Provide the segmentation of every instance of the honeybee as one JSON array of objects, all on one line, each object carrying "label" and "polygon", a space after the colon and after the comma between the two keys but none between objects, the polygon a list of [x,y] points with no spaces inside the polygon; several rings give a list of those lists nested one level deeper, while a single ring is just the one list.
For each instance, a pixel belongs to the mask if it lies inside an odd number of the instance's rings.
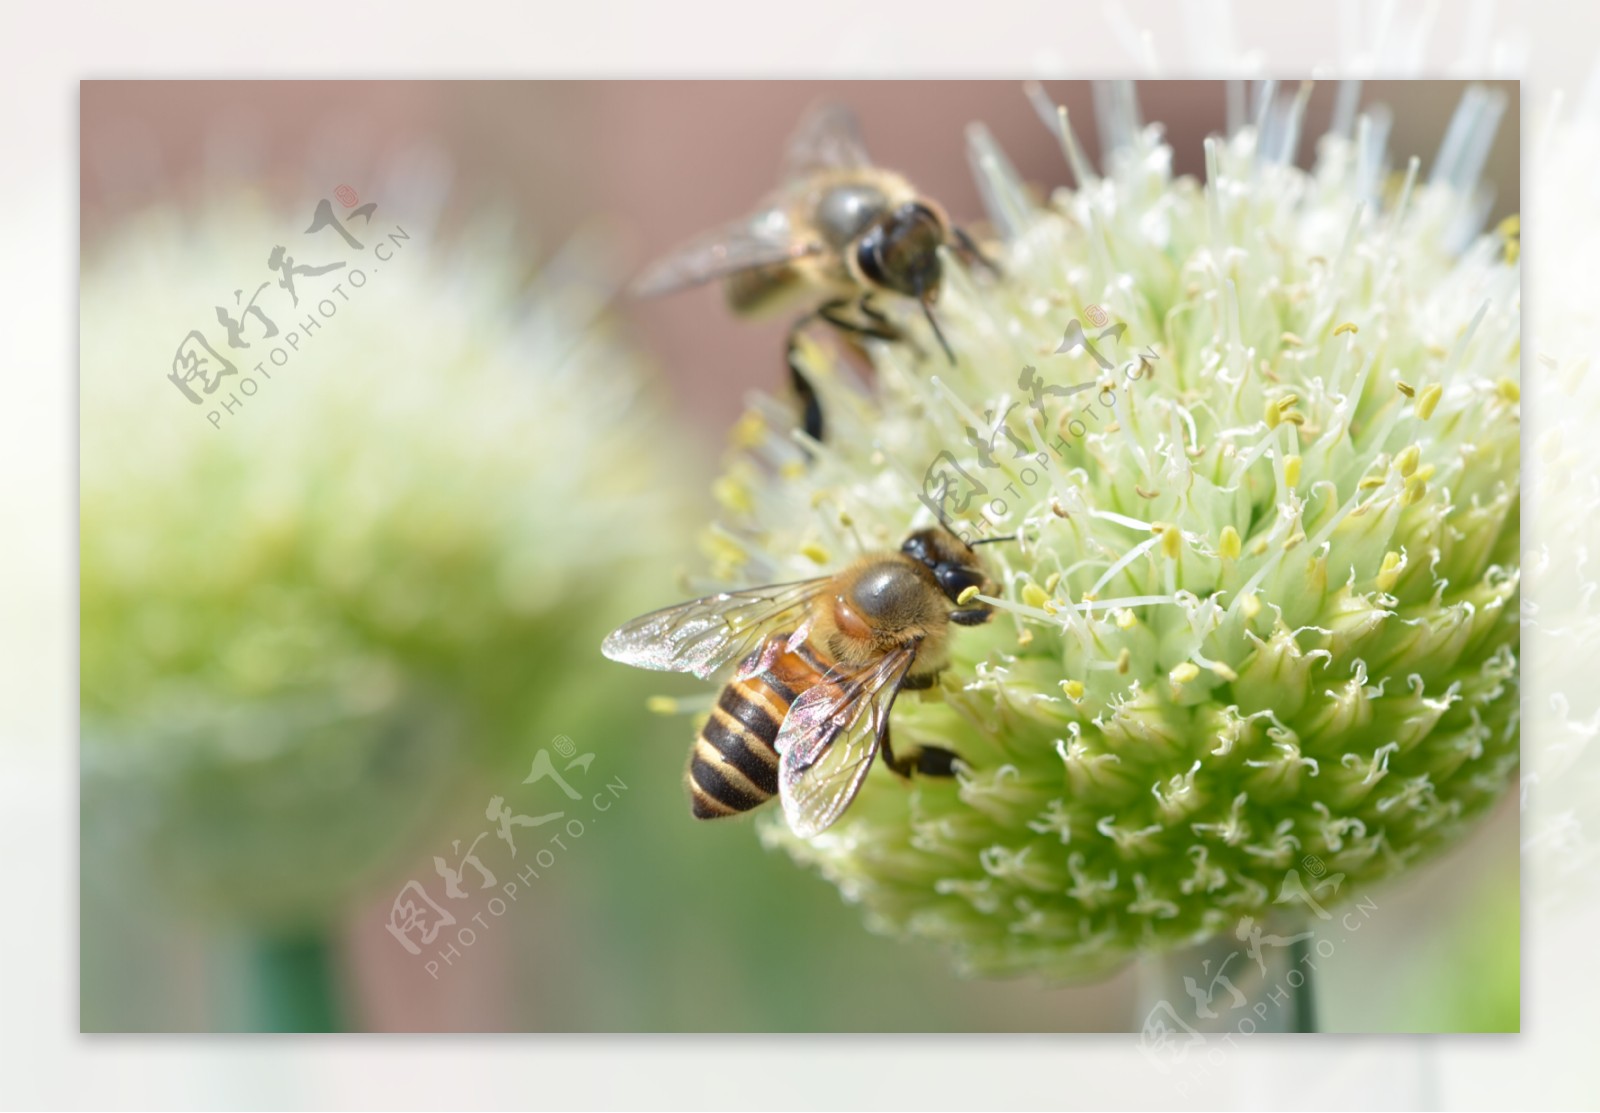
[{"label": "honeybee", "polygon": [[931,310],[943,280],[939,247],[949,244],[992,271],[994,267],[963,230],[952,225],[939,204],[923,196],[902,175],[872,165],[853,113],[840,105],[823,105],[806,116],[789,142],[781,187],[754,213],[697,238],[648,268],[633,284],[637,296],[657,296],[721,278],[734,313],[752,317],[788,308],[806,307],[789,332],[786,362],[803,411],[802,428],[818,442],[825,425],[816,395],[797,362],[797,333],[818,318],[851,338],[868,337],[901,342],[907,336],[872,300],[880,294],[917,300],[935,336],[952,364],[955,358]]},{"label": "honeybee", "polygon": [[947,664],[951,625],[979,625],[990,619],[993,608],[979,600],[960,601],[968,587],[989,595],[996,589],[971,547],[945,528],[912,532],[898,551],[867,554],[831,576],[710,596],[647,614],[620,627],[606,638],[601,649],[612,660],[644,668],[685,672],[707,680],[730,662],[739,662],[696,740],[686,777],[694,816],[705,820],[744,813],[779,795],[789,827],[807,838],[830,827],[855,797],[877,753],[897,775],[953,776],[956,754],[935,746],[896,756],[890,741],[890,711],[900,690],[930,688]]}]

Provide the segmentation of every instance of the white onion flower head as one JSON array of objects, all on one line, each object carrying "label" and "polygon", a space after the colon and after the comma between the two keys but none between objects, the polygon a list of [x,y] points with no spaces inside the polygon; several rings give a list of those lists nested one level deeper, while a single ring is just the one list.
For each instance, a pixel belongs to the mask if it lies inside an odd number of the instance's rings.
[{"label": "white onion flower head", "polygon": [[1429,175],[1414,165],[1386,176],[1379,119],[1365,116],[1320,140],[1311,172],[1291,165],[1302,100],[1207,144],[1206,182],[1174,177],[1159,127],[1140,127],[1130,101],[1112,102],[1113,152],[1102,177],[1062,134],[1078,183],[1040,204],[980,128],[971,136],[975,167],[998,232],[1001,281],[950,265],[937,313],[959,361],[948,367],[912,316],[905,320],[930,358],[902,346],[873,346],[871,391],[820,345],[805,350],[831,429],[809,464],[788,432],[793,417],[774,402],[754,409],[735,430],[736,452],[718,489],[725,513],[708,535],[717,586],[814,577],[864,548],[894,548],[938,508],[970,536],[1020,536],[979,550],[1003,584],[988,626],[954,631],[952,663],[934,692],[902,694],[894,710],[896,749],[927,743],[955,750],[964,766],[957,778],[900,780],[879,767],[836,827],[805,841],[768,816],[762,836],[833,881],[879,930],[945,943],[965,972],[1080,977],[1102,974],[1142,951],[1180,947],[1277,911],[1287,871],[1343,875],[1335,902],[1452,844],[1512,783],[1518,760],[1519,279],[1502,236],[1477,234],[1487,207],[1475,184],[1499,102],[1474,90]]}]

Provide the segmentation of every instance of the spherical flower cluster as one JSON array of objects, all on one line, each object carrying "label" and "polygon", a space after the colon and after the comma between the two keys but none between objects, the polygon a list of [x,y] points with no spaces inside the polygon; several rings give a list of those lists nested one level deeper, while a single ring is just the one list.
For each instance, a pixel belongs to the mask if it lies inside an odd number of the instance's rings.
[{"label": "spherical flower cluster", "polygon": [[1078,977],[1101,974],[1141,951],[1171,949],[1282,911],[1287,876],[1340,878],[1320,899],[1337,903],[1454,841],[1512,783],[1518,759],[1519,280],[1502,236],[1476,234],[1486,209],[1474,186],[1498,105],[1474,91],[1430,174],[1385,172],[1382,128],[1368,116],[1321,139],[1312,171],[1292,165],[1301,102],[1207,144],[1206,181],[1175,177],[1158,127],[1140,127],[1129,108],[1106,117],[1119,131],[1103,177],[1089,170],[1062,115],[1060,137],[1079,180],[1041,204],[980,129],[972,137],[975,166],[999,236],[1000,279],[951,266],[937,311],[958,363],[920,356],[939,349],[910,313],[904,319],[919,345],[871,345],[872,389],[820,344],[803,353],[830,420],[827,444],[800,449],[784,408],[765,402],[736,427],[734,456],[717,490],[726,511],[708,535],[717,582],[739,586],[816,576],[863,548],[891,547],[939,513],[968,536],[1017,536],[979,550],[1001,584],[992,623],[954,632],[953,661],[934,692],[902,694],[894,710],[896,748],[932,743],[960,754],[957,778],[899,780],[880,766],[836,827],[804,841],[768,815],[762,836],[833,881],[879,930],[943,942],[967,972]]}]

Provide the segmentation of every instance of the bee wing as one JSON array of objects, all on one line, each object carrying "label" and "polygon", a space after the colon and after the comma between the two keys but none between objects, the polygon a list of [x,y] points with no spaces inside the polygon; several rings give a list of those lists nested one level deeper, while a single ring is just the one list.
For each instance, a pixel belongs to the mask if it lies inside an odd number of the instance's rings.
[{"label": "bee wing", "polygon": [[801,837],[811,837],[832,825],[857,794],[886,733],[892,705],[916,651],[910,646],[899,648],[860,672],[817,684],[794,701],[774,744],[780,755],[779,785],[785,816],[792,830]]},{"label": "bee wing", "polygon": [[860,132],[859,123],[853,111],[842,104],[825,103],[815,107],[803,118],[790,139],[787,150],[784,171],[787,181],[801,178],[821,170],[865,168],[872,165]]},{"label": "bee wing", "polygon": [[814,579],[709,596],[646,614],[618,628],[604,639],[601,650],[607,658],[646,669],[686,672],[706,680],[731,661],[742,659],[755,649],[765,635],[786,619],[799,617],[801,611],[829,581],[829,576]]},{"label": "bee wing", "polygon": [[652,264],[633,282],[632,291],[638,297],[654,297],[722,278],[737,272],[787,263],[823,250],[824,244],[810,237],[796,238],[791,222],[782,207],[774,206],[752,216],[704,234]]}]

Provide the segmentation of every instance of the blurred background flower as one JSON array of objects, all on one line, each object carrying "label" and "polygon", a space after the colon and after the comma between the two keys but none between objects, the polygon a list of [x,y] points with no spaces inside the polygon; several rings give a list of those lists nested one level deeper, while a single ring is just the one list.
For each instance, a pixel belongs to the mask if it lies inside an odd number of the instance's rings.
[{"label": "blurred background flower", "polygon": [[[85,847],[126,886],[151,885],[194,912],[292,942],[338,920],[349,902],[446,834],[443,819],[470,811],[483,788],[518,783],[538,745],[558,731],[609,742],[638,723],[640,695],[585,684],[586,658],[610,608],[666,591],[692,470],[661,473],[656,454],[687,459],[687,447],[605,307],[603,244],[580,234],[536,270],[505,246],[511,229],[482,215],[441,242],[431,213],[410,207],[404,189],[377,190],[375,218],[348,224],[367,241],[361,255],[302,234],[317,202],[286,208],[237,194],[189,208],[158,206],[127,219],[86,257],[82,290],[82,677]],[[197,327],[237,370],[191,383],[198,406],[161,377],[138,373]],[[305,260],[349,253],[348,267],[293,275],[298,294],[285,293],[262,272],[273,246],[288,243]],[[258,282],[259,317],[239,311],[216,291]],[[238,347],[209,319],[217,301],[236,314]],[[290,966],[324,959],[291,948]]]},{"label": "blurred background flower", "polygon": [[[646,694],[702,688],[614,668],[598,656],[598,634],[641,609],[680,597],[679,570],[704,566],[669,523],[704,520],[664,492],[709,489],[709,459],[751,390],[780,382],[783,323],[730,323],[715,291],[596,311],[617,276],[603,249],[561,250],[593,215],[632,263],[744,210],[774,184],[784,136],[806,106],[824,94],[859,108],[871,149],[967,220],[980,210],[959,129],[982,118],[1028,182],[1063,181],[1059,149],[1012,82],[839,84],[247,83],[89,83],[84,86],[84,661],[83,1024],[86,1029],[259,1028],[257,941],[313,928],[353,1028],[440,1030],[1107,1030],[1135,1025],[1131,976],[1068,988],[957,980],[938,953],[867,934],[831,888],[762,850],[749,827],[696,825],[678,786],[692,730],[687,717],[638,717]],[[566,732],[630,786],[623,802],[498,927],[435,979],[384,931],[398,886],[482,828],[483,800],[517,789],[530,749]],[[174,345],[259,270],[270,248],[302,236],[316,200],[344,181],[378,204],[374,227],[405,223],[413,238],[291,364],[214,430],[164,378]],[[1502,809],[1463,853],[1422,868],[1402,892],[1382,893],[1386,924],[1339,951],[1345,1027],[1402,1028],[1411,1022],[1389,976],[1478,910],[1469,893],[1516,894],[1515,811]],[[399,380],[426,355],[469,377],[477,364],[540,380],[520,336],[543,313],[547,338],[610,337],[563,365],[601,392],[539,427],[561,447],[560,466],[510,434],[539,424],[514,389],[497,404]],[[1158,83],[1144,93],[1146,114],[1167,123],[1177,172],[1204,170],[1202,136],[1225,127],[1225,95],[1218,84]],[[607,476],[631,476],[630,464],[570,443],[581,415],[621,427],[626,450],[664,500],[635,563]],[[1362,98],[1398,106],[1388,137],[1396,159],[1431,154],[1460,84],[1374,83]],[[654,422],[605,417],[634,393],[605,383],[633,348],[653,353],[670,388]],[[530,534],[558,547],[542,570],[569,568],[568,591],[535,600],[537,575],[496,590],[474,577],[530,560]],[[1487,162],[1499,189],[1491,222],[1516,208],[1515,129],[1501,128]],[[456,176],[446,191],[425,164],[382,184],[371,167],[401,162],[419,139],[446,154]],[[139,610],[138,636],[167,652],[172,685],[112,649]],[[599,569],[573,568],[557,520],[568,504],[584,539],[599,528]],[[232,244],[157,289],[144,254],[196,258]],[[1098,139],[1087,86],[1059,84],[1090,148]],[[1307,105],[1306,134],[1319,132],[1334,110],[1332,87],[1318,86]],[[133,390],[121,413],[92,414],[91,353],[108,398]],[[123,863],[175,841],[159,884]],[[257,227],[197,234],[203,212],[252,215]],[[145,568],[150,603],[141,602],[140,552],[160,552],[187,585]],[[467,219],[493,199],[510,199],[516,227]],[[256,624],[184,611],[189,601],[266,618]],[[92,556],[113,525],[129,531],[128,553]],[[202,458],[226,462],[201,477],[157,465]],[[285,531],[323,561],[306,567],[282,553]],[[494,722],[526,732],[485,738],[468,725]],[[540,648],[536,625],[560,613],[560,632]],[[456,610],[489,623],[473,645]],[[381,753],[396,762],[382,781],[364,776]],[[260,852],[263,832],[286,838],[284,853]],[[249,558],[239,567],[208,560],[209,549]],[[445,420],[436,432],[416,415],[431,404]],[[371,573],[372,585],[351,584],[344,563]],[[531,653],[526,671],[493,650]],[[122,486],[130,510],[96,495]],[[216,188],[245,179],[258,197]],[[518,452],[539,472],[514,478]],[[307,780],[330,747],[341,757]],[[222,500],[231,484],[251,510]],[[411,294],[384,293],[390,275]]]}]

